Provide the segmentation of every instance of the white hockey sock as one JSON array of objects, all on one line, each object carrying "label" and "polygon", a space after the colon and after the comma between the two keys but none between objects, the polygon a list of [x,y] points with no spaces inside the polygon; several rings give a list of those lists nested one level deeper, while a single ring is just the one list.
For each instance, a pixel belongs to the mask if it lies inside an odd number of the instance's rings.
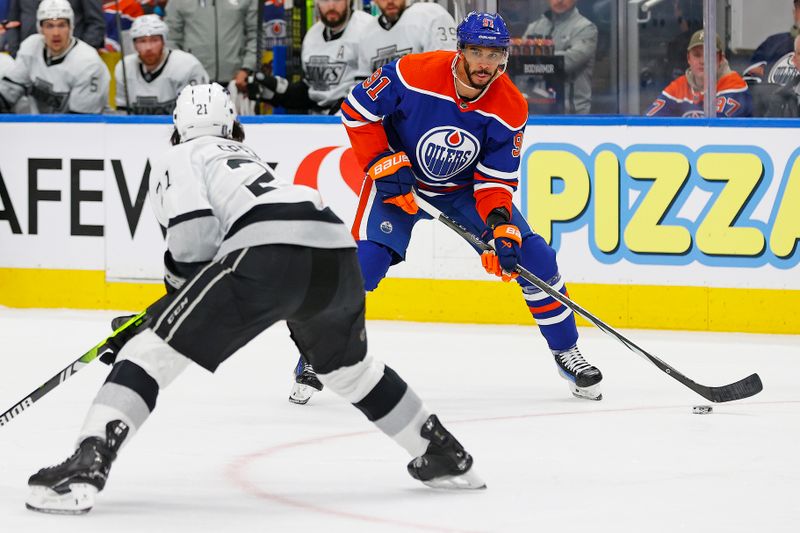
[{"label": "white hockey sock", "polygon": [[429,418],[430,414],[414,391],[409,387],[398,405],[384,417],[375,421],[376,426],[389,436],[409,453],[411,457],[417,457],[424,454],[430,441],[420,435],[423,423]]},{"label": "white hockey sock", "polygon": [[[358,407],[375,425],[407,451],[413,458],[425,453],[429,441],[421,437],[420,430],[429,413],[416,393],[393,371],[380,362],[368,356],[363,360],[351,366],[340,368],[326,374],[317,374],[320,381],[327,387]],[[391,399],[393,386],[395,391],[406,388],[397,404],[379,418],[375,419],[375,412],[381,410],[380,403],[385,405],[387,394]],[[375,409],[371,409],[363,404],[368,395],[379,406]],[[383,383],[385,388],[380,389],[384,399],[372,397],[373,393]]]},{"label": "white hockey sock", "polygon": [[[159,392],[170,384],[189,364],[190,360],[175,350],[149,329],[145,329],[130,340],[119,353],[118,359],[108,381],[102,386],[90,408],[78,438],[78,443],[88,437],[106,438],[106,424],[113,420],[121,420],[129,426],[129,433],[123,445],[129,441],[149,416]],[[125,379],[120,380],[123,384],[115,382],[120,373],[125,374]]]}]

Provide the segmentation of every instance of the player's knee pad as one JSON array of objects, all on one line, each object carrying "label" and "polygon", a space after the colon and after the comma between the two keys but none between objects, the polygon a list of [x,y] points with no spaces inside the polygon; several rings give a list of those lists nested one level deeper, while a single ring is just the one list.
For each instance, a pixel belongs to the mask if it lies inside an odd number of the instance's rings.
[{"label": "player's knee pad", "polygon": [[351,403],[357,403],[364,399],[382,378],[384,374],[384,363],[374,359],[368,355],[364,359],[353,365],[339,368],[324,374],[318,374],[318,377],[323,384]]},{"label": "player's knee pad", "polygon": [[154,379],[160,389],[166,388],[189,364],[190,360],[178,352],[148,328],[139,333],[126,343],[120,352],[117,362],[127,360],[135,364]]},{"label": "player's knee pad", "polygon": [[357,242],[358,248],[358,256],[366,291],[370,291],[374,290],[385,276],[392,262],[392,252],[383,245],[366,240],[362,240]]}]

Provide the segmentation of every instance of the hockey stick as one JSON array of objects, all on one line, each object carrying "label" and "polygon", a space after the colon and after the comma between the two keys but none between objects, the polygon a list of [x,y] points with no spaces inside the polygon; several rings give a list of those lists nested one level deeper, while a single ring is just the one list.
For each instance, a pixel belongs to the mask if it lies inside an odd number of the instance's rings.
[{"label": "hockey stick", "polygon": [[115,351],[108,345],[108,341],[129,328],[137,328],[147,319],[145,310],[131,318],[117,329],[108,337],[89,350],[65,368],[0,416],[0,426],[5,425],[42,397],[53,390],[71,376],[95,359],[106,353]]},{"label": "hockey stick", "polygon": [[[593,324],[605,333],[619,341],[629,349],[647,360],[671,377],[709,401],[718,403],[732,401],[750,397],[760,392],[763,388],[760,377],[755,373],[737,382],[726,385],[714,387],[705,386],[697,383],[657,357],[649,353],[619,332],[596,317],[566,296],[562,294],[523,267],[518,265],[515,270],[521,277]],[[477,249],[485,251],[493,250],[493,248],[463,226],[440,211],[419,196],[415,194],[417,203],[421,209],[453,230]]]}]

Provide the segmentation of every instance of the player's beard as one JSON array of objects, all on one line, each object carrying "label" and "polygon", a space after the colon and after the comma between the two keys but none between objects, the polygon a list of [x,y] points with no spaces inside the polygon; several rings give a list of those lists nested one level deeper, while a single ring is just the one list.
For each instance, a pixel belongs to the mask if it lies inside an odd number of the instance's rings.
[{"label": "player's beard", "polygon": [[[342,12],[337,11],[334,7],[324,12],[320,11],[320,18],[325,26],[331,29],[336,29],[345,25],[348,15],[348,7]],[[329,15],[335,15],[334,19],[329,19]]]},{"label": "player's beard", "polygon": [[392,9],[389,12],[382,10],[382,14],[389,22],[393,24],[397,22],[401,16],[406,7],[406,3],[403,1],[399,1],[395,1],[385,7]]},{"label": "player's beard", "polygon": [[[464,69],[469,83],[474,89],[481,90],[485,89],[489,84],[496,77],[500,67],[499,64],[492,72],[486,69],[483,69],[472,71],[467,61],[464,61]],[[487,74],[488,78],[484,83],[473,79],[473,76],[480,74]]]},{"label": "player's beard", "polygon": [[147,50],[144,54],[140,54],[140,60],[145,67],[149,69],[152,69],[159,65],[163,57],[163,46],[158,52],[155,50]]}]

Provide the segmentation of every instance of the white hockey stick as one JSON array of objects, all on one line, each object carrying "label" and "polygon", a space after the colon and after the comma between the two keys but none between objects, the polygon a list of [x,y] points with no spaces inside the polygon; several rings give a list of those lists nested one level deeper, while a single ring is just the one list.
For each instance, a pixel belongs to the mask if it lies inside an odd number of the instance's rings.
[{"label": "white hockey stick", "polygon": [[[593,324],[605,333],[614,338],[635,353],[641,356],[671,377],[708,400],[718,403],[742,399],[755,395],[764,388],[758,374],[753,374],[734,383],[726,385],[714,387],[705,386],[697,383],[657,357],[647,352],[615,329],[607,324],[555,289],[523,267],[518,265],[515,270],[521,277]],[[415,193],[416,201],[420,208],[452,229],[475,248],[482,251],[494,250],[491,246],[457,222],[433,206]]]}]

